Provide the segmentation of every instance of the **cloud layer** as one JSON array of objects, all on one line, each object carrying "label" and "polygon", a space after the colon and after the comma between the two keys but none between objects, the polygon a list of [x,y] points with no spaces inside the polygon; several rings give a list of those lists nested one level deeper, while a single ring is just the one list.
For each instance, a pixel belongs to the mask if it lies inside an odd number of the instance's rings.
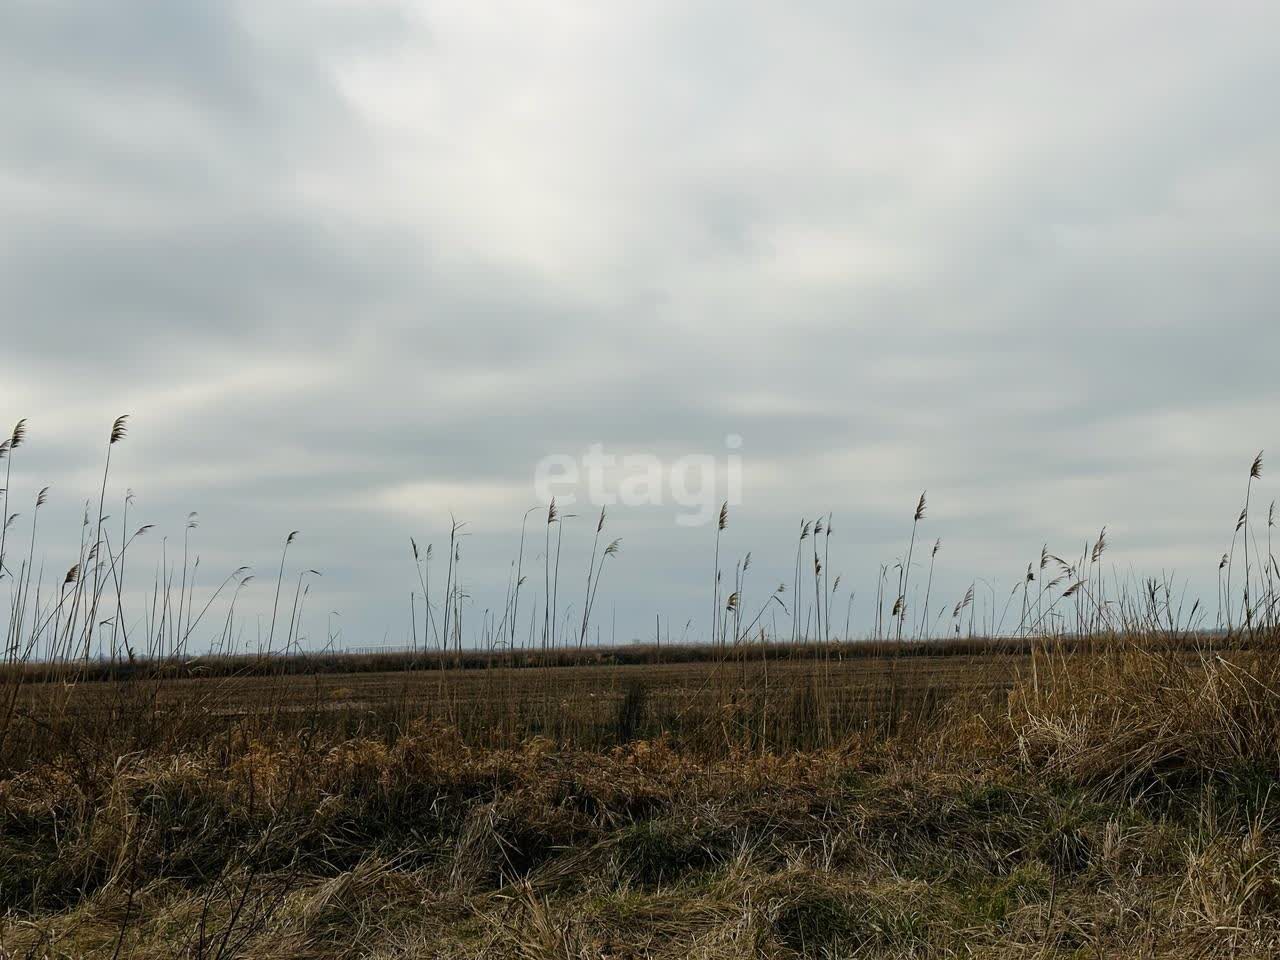
[{"label": "cloud layer", "polygon": [[[1067,554],[1108,523],[1118,565],[1178,571],[1209,596],[1252,453],[1275,440],[1280,139],[1267,104],[1280,82],[1280,14],[1274,4],[1079,4],[1050,9],[997,1],[942,11],[934,4],[587,4],[134,2],[110,5],[18,1],[0,11],[0,82],[16,94],[0,103],[1,416],[31,418],[31,442],[15,465],[14,494],[51,482],[62,541],[46,544],[51,569],[73,552],[77,504],[93,492],[98,451],[114,414],[136,417],[112,486],[137,490],[139,512],[179,537],[187,510],[198,510],[204,569],[253,563],[265,579],[284,533],[301,528],[298,562],[324,570],[313,609],[339,610],[350,643],[399,642],[414,579],[406,538],[440,541],[451,513],[470,522],[464,571],[475,623],[501,600],[538,459],[600,443],[620,452],[721,454],[726,434],[744,437],[745,498],[727,533],[731,557],[753,549],[763,583],[788,578],[799,518],[834,511],[833,565],[867,598],[879,564],[901,555],[916,495],[928,487],[944,592],[961,593],[976,576],[1012,583],[1044,542]],[[705,633],[711,531],[678,529],[668,508],[617,509],[609,525],[625,546],[604,587],[623,636],[652,630],[653,612]],[[566,561],[579,579],[593,524],[584,516],[565,528]],[[870,602],[855,600],[854,622],[869,622]]]}]

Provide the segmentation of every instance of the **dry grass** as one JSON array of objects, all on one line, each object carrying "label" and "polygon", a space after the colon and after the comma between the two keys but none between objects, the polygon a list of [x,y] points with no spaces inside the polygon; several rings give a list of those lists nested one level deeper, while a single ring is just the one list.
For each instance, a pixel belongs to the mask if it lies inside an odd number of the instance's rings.
[{"label": "dry grass", "polygon": [[5,947],[15,956],[264,957],[597,956],[1271,956],[1280,943],[1276,777],[1280,735],[1271,655],[1198,664],[1131,651],[1054,667],[1018,681],[988,710],[953,707],[905,736],[865,732],[827,750],[724,749],[713,755],[659,738],[593,750],[533,737],[518,747],[472,746],[445,724],[384,728],[359,737],[240,724],[186,749],[133,751],[71,743],[8,777],[0,790]]}]

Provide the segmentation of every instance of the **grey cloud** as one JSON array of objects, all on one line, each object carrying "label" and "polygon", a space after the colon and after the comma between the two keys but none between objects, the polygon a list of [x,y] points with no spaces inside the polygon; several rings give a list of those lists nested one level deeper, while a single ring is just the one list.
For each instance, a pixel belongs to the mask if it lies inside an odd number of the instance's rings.
[{"label": "grey cloud", "polygon": [[[0,15],[0,82],[25,94],[0,104],[0,303],[5,351],[0,415],[34,420],[20,484],[56,483],[49,527],[71,537],[105,422],[126,408],[137,417],[117,478],[139,489],[139,514],[173,523],[197,508],[207,561],[270,568],[283,532],[304,528],[297,561],[325,568],[315,607],[342,605],[346,631],[373,638],[403,631],[411,573],[403,552],[408,534],[432,538],[422,514],[370,505],[377,492],[420,483],[529,492],[536,460],[599,442],[620,452],[720,453],[727,432],[746,437],[745,458],[793,482],[761,485],[734,516],[732,550],[753,548],[762,574],[786,579],[798,517],[835,510],[842,568],[861,592],[899,551],[919,488],[936,504],[927,533],[946,539],[944,590],[959,591],[977,575],[1013,576],[1045,539],[1066,546],[1106,521],[1119,530],[1114,549],[1191,565],[1204,588],[1238,493],[1238,463],[1274,439],[1276,330],[1276,134],[1263,120],[1277,70],[1273,11],[1245,6],[1212,15],[1124,4],[1093,19],[999,3],[946,11],[924,4],[674,5],[542,20],[525,7],[490,14],[429,4],[315,7],[209,3],[9,4]],[[706,532],[676,529],[669,510],[618,510],[612,522],[628,546],[611,578],[623,630],[648,631],[654,607],[678,621],[702,612]],[[500,602],[521,506],[506,517],[476,517],[467,575],[477,609]],[[1179,417],[1192,417],[1199,439],[1178,440]],[[575,557],[587,529],[567,531]]]}]

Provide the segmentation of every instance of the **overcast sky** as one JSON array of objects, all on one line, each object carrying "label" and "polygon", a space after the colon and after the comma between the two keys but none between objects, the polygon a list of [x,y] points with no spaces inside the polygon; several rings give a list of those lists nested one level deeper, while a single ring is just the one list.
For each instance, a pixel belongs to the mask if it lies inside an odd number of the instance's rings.
[{"label": "overcast sky", "polygon": [[[452,513],[469,524],[462,562],[470,625],[501,599],[539,459],[599,445],[621,454],[726,456],[725,436],[742,437],[743,491],[724,536],[726,564],[753,550],[751,611],[792,569],[799,520],[832,511],[831,566],[855,590],[853,624],[870,622],[877,566],[903,554],[918,493],[929,490],[922,540],[942,539],[936,588],[951,604],[979,576],[1006,591],[1045,544],[1066,555],[1109,526],[1110,558],[1122,571],[1174,571],[1210,597],[1255,451],[1278,444],[1280,137],[1280,7],[1273,3],[755,2],[507,3],[9,2],[0,18],[0,418],[29,417],[30,438],[14,460],[13,501],[26,523],[35,489],[52,484],[40,549],[52,570],[75,560],[80,504],[95,495],[110,419],[132,413],[131,435],[115,449],[109,499],[136,490],[135,514],[175,542],[193,509],[204,581],[251,563],[260,578],[244,595],[247,628],[269,602],[280,540],[300,529],[290,562],[323,570],[310,602],[312,637],[335,610],[349,645],[403,641],[409,626],[410,538],[441,544]],[[605,636],[651,633],[654,614],[706,635],[715,530],[680,526],[671,503],[612,510],[607,534],[624,538],[596,601]],[[595,512],[581,501],[564,528],[565,591],[576,606]]]}]

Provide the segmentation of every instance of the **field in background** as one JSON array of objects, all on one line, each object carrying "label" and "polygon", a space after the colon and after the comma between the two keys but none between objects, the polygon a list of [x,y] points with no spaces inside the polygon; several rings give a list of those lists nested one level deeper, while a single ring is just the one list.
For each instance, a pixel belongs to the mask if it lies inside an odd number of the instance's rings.
[{"label": "field in background", "polygon": [[823,658],[689,660],[677,663],[556,665],[540,667],[439,668],[397,672],[268,672],[262,667],[217,676],[147,677],[66,684],[60,681],[26,683],[16,698],[16,715],[33,721],[11,734],[9,750],[39,753],[51,731],[75,725],[90,729],[142,710],[176,717],[197,709],[202,736],[243,723],[257,723],[276,731],[305,725],[354,736],[424,724],[446,725],[471,745],[509,748],[537,736],[575,747],[602,748],[658,736],[703,752],[751,748],[787,749],[830,746],[867,729],[926,715],[950,703],[981,704],[1003,693],[1032,662],[1027,654],[990,653],[983,655]]}]

